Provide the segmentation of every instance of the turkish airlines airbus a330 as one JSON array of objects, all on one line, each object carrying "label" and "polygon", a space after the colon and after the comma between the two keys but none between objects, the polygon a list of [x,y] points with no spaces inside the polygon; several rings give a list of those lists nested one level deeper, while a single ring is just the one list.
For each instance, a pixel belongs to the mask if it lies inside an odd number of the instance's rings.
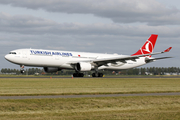
[{"label": "turkish airlines airbus a330", "polygon": [[21,69],[21,73],[24,73],[24,66],[44,67],[45,72],[56,72],[60,70],[65,69],[75,70],[74,77],[82,77],[85,75],[81,72],[88,71],[95,71],[92,75],[92,77],[101,77],[104,75],[101,73],[97,71],[106,69],[113,70],[121,70],[128,69],[140,66],[159,59],[171,58],[169,57],[153,58],[152,55],[161,54],[170,51],[172,47],[170,47],[162,52],[153,53],[153,51],[158,35],[156,35],[152,34],[150,37],[140,49],[135,53],[131,55],[106,54],[92,53],[83,52],[61,51],[52,50],[32,49],[20,49],[11,51],[10,53],[5,56],[5,59],[13,63],[20,65]]}]

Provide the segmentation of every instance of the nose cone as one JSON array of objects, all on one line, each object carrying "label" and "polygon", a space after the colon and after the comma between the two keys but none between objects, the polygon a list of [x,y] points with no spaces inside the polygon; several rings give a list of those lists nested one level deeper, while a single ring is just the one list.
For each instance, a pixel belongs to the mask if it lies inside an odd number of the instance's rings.
[{"label": "nose cone", "polygon": [[9,61],[11,61],[11,57],[8,53],[6,56],[5,54],[5,59]]},{"label": "nose cone", "polygon": [[8,60],[8,55],[5,55],[5,59]]}]

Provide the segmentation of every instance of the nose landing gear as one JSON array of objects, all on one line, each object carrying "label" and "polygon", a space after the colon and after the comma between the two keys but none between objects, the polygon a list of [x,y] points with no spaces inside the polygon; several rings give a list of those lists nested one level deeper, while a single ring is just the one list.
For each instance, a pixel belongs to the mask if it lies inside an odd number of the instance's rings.
[{"label": "nose landing gear", "polygon": [[24,65],[20,65],[21,70],[19,71],[23,74],[25,72],[24,67]]}]

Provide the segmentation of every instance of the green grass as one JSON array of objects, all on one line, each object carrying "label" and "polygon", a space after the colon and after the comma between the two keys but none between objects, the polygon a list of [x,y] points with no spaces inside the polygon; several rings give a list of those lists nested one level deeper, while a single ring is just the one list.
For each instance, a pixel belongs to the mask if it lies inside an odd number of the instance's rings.
[{"label": "green grass", "polygon": [[[138,97],[116,97],[94,98],[66,98],[52,99],[36,99],[14,100],[0,100],[0,120],[60,120],[58,119],[67,120],[71,119],[78,120],[109,120],[116,119],[155,120],[162,120],[166,119],[175,120],[180,120],[180,96],[140,96]],[[6,78],[0,78],[0,95],[49,95],[72,94],[97,94],[120,93],[141,93],[164,92],[180,92],[180,78],[78,78],[74,79],[66,78]]]},{"label": "green grass", "polygon": [[180,78],[95,78],[78,78],[74,79],[70,78],[52,78],[54,79],[46,78],[1,78],[0,81],[0,95],[52,95],[73,94],[100,94],[121,93],[144,93],[165,92],[180,92]]},{"label": "green grass", "polygon": [[73,119],[77,120],[86,119],[100,120],[117,119],[127,119],[150,120],[163,120],[165,119],[176,120],[180,119],[180,96],[170,96],[152,97],[130,97],[98,98],[79,98],[57,99],[38,99],[16,100],[0,100],[0,119],[3,120],[25,120],[23,119],[30,120],[48,120],[53,119],[51,120],[68,119],[66,120]]}]

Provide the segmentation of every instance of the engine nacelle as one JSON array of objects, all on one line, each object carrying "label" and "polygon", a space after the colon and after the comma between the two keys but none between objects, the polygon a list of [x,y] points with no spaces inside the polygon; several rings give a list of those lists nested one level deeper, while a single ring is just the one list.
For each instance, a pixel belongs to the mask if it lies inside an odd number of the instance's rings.
[{"label": "engine nacelle", "polygon": [[80,62],[76,64],[75,69],[78,71],[90,71],[92,69],[92,65],[89,63],[84,62]]},{"label": "engine nacelle", "polygon": [[51,67],[44,67],[44,71],[48,73],[51,73],[56,72],[61,70],[62,69]]}]

